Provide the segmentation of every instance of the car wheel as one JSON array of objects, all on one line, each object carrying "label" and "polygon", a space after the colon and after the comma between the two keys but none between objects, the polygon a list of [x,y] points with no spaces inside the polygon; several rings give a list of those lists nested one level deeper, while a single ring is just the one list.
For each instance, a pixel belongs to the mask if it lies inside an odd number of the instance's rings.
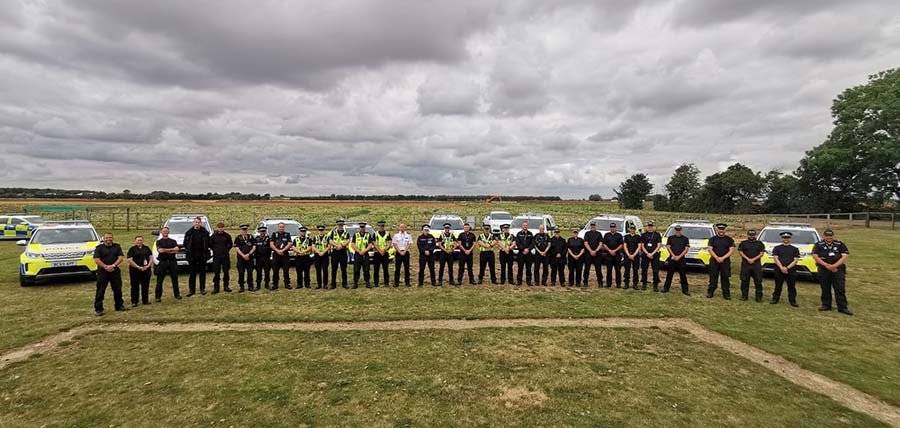
[{"label": "car wheel", "polygon": [[26,287],[31,286],[35,284],[35,278],[22,275],[20,275],[20,286],[22,287]]}]

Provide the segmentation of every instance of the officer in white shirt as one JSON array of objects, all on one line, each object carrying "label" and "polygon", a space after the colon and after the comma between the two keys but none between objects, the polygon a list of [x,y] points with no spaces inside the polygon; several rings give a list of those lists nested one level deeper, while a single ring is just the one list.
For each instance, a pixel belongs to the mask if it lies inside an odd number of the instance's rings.
[{"label": "officer in white shirt", "polygon": [[398,287],[399,283],[401,263],[404,267],[404,279],[406,287],[410,287],[410,259],[409,250],[412,243],[411,235],[406,230],[406,224],[400,223],[398,232],[394,234],[391,241],[395,250],[394,287]]}]

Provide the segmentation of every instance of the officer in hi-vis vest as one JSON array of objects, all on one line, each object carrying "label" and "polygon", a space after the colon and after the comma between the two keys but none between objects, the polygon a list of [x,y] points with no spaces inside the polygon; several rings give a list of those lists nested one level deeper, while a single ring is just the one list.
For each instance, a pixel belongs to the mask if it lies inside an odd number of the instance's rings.
[{"label": "officer in hi-vis vest", "polygon": [[331,272],[331,282],[332,288],[336,287],[336,277],[339,266],[341,270],[343,288],[348,288],[347,279],[348,252],[347,248],[350,243],[350,237],[348,232],[344,230],[345,220],[338,220],[336,223],[336,229],[331,232],[330,237],[330,244],[332,249]]},{"label": "officer in hi-vis vest", "polygon": [[390,233],[385,230],[386,221],[380,221],[377,223],[378,229],[374,235],[374,253],[373,257],[374,271],[374,287],[379,287],[380,279],[379,270],[383,273],[384,284],[387,288],[390,285],[388,273],[388,269],[390,260],[389,251],[392,246],[392,238]]},{"label": "officer in hi-vis vest", "polygon": [[500,274],[500,284],[506,284],[507,277],[511,286],[514,283],[513,270],[513,259],[514,255],[512,251],[514,247],[514,236],[509,233],[510,225],[504,223],[501,227],[501,233],[498,237],[498,247],[500,250],[499,256]]},{"label": "officer in hi-vis vest", "polygon": [[451,230],[451,224],[446,222],[443,226],[444,230],[438,237],[437,243],[439,248],[439,261],[438,286],[442,286],[445,268],[446,265],[449,274],[449,285],[455,285],[453,270],[453,264],[455,256],[456,243],[456,239]]},{"label": "officer in hi-vis vest", "polygon": [[491,227],[488,223],[483,226],[483,232],[478,236],[479,258],[479,274],[477,284],[482,284],[485,274],[485,268],[489,269],[490,280],[492,284],[497,284],[495,268],[495,262],[494,249],[498,244],[497,236],[491,232]]},{"label": "officer in hi-vis vest", "polygon": [[[318,235],[312,238],[313,252],[313,262],[315,266],[317,278],[317,282],[316,289],[328,289],[328,269],[331,245],[329,235],[325,233],[326,225],[317,225]],[[334,289],[334,283],[330,286]]]},{"label": "officer in hi-vis vest", "polygon": [[311,288],[310,268],[313,262],[313,248],[311,244],[311,240],[307,233],[308,229],[304,226],[299,228],[299,234],[294,241],[294,250],[296,257],[297,288]]},{"label": "officer in hi-vis vest", "polygon": [[371,288],[369,265],[370,265],[369,252],[373,248],[372,235],[366,229],[366,223],[359,223],[359,231],[352,237],[350,245],[351,250],[354,251],[354,264],[353,283],[352,288],[357,289],[360,273],[362,271],[366,288]]}]

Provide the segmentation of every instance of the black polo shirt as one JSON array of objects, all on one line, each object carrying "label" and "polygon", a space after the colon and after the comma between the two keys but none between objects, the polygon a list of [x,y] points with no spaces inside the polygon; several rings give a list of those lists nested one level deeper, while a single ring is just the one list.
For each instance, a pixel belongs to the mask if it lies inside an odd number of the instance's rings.
[{"label": "black polo shirt", "polygon": [[648,252],[652,252],[656,250],[658,246],[660,246],[662,242],[662,235],[658,232],[654,231],[652,232],[645,232],[642,236],[642,242],[646,251]]},{"label": "black polo shirt", "polygon": [[554,256],[561,253],[564,257],[566,250],[566,240],[560,236],[560,237],[553,236],[550,240],[550,254]]},{"label": "black polo shirt", "polygon": [[708,239],[708,246],[712,247],[714,255],[721,257],[727,254],[730,249],[735,246],[734,240],[729,236],[720,236],[716,235]]},{"label": "black polo shirt", "polygon": [[209,237],[209,244],[214,256],[226,256],[233,246],[233,241],[230,235],[226,232],[221,232],[216,231]]},{"label": "black polo shirt", "polygon": [[831,244],[830,244],[823,240],[816,243],[813,248],[813,253],[818,255],[825,263],[833,264],[840,260],[843,254],[849,254],[849,250],[843,242],[834,239]]},{"label": "black polo shirt", "polygon": [[459,235],[456,239],[457,242],[459,242],[463,249],[468,250],[472,249],[477,239],[474,233],[470,232],[464,232],[459,234]]},{"label": "black polo shirt", "polygon": [[566,248],[576,255],[582,250],[588,251],[584,247],[584,239],[577,237],[573,237],[568,239]]},{"label": "black polo shirt", "polygon": [[[166,249],[177,248],[178,246],[177,242],[173,239],[169,238],[161,238],[156,242],[157,249]],[[159,261],[172,261],[176,260],[176,254],[174,253],[170,254],[166,253],[160,253],[157,257]]]},{"label": "black polo shirt", "polygon": [[240,250],[244,255],[248,254],[252,250],[255,245],[255,239],[252,235],[247,235],[246,238],[242,235],[239,234],[234,240],[234,247]]},{"label": "black polo shirt", "polygon": [[738,246],[738,251],[742,252],[745,256],[752,259],[756,257],[765,251],[765,244],[757,239],[748,239],[741,242]]},{"label": "black polo shirt", "polygon": [[643,242],[642,236],[637,234],[631,235],[633,234],[627,234],[624,238],[624,242],[627,249],[629,253],[635,253],[640,247]]},{"label": "black polo shirt", "polygon": [[602,240],[608,252],[609,249],[614,249],[618,247],[624,243],[624,239],[622,235],[616,232],[609,232],[604,235]]},{"label": "black polo shirt", "polygon": [[774,247],[772,251],[772,258],[778,258],[783,266],[787,266],[793,262],[795,258],[800,258],[800,253],[799,249],[792,245],[788,244],[788,245],[781,244]]},{"label": "black polo shirt", "polygon": [[274,243],[275,248],[279,250],[286,248],[292,241],[292,238],[289,232],[274,232],[270,238],[270,242]]},{"label": "black polo shirt", "polygon": [[590,230],[585,233],[583,240],[585,242],[589,245],[592,250],[596,250],[602,240],[603,234],[598,231],[590,231]]},{"label": "black polo shirt", "polygon": [[96,247],[94,251],[94,258],[100,260],[105,265],[113,265],[120,256],[124,256],[123,252],[119,244],[114,243],[108,246],[102,243]]},{"label": "black polo shirt", "polygon": [[529,230],[521,230],[516,234],[515,241],[517,250],[522,251],[525,249],[532,249],[534,242],[534,237],[533,233]]},{"label": "black polo shirt", "polygon": [[550,243],[550,236],[546,233],[538,233],[534,235],[534,244],[535,248],[541,251],[546,251]]},{"label": "black polo shirt", "polygon": [[667,238],[667,245],[671,247],[671,256],[680,255],[684,250],[690,246],[690,241],[688,237],[683,235],[681,236],[672,235]]},{"label": "black polo shirt", "polygon": [[140,266],[145,266],[150,263],[150,259],[152,256],[152,252],[148,246],[144,245],[140,247],[136,246],[132,246],[129,250],[127,254],[127,258],[132,259],[134,263]]},{"label": "black polo shirt", "polygon": [[253,254],[258,258],[266,258],[270,255],[271,251],[270,245],[270,239],[268,236],[264,236],[260,235],[254,239],[254,244],[256,247],[256,252]]}]

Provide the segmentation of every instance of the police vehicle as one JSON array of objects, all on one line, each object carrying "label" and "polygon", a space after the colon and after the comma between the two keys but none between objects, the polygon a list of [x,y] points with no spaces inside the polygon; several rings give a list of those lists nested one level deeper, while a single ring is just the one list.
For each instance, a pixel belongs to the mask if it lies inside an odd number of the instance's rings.
[{"label": "police vehicle", "polygon": [[437,214],[433,214],[428,223],[430,228],[430,232],[436,239],[445,231],[443,226],[446,222],[450,224],[451,233],[456,237],[463,231],[464,222],[459,214],[449,213],[441,213]]},{"label": "police vehicle", "polygon": [[491,211],[488,215],[483,218],[482,225],[486,225],[490,226],[492,233],[497,234],[501,233],[501,226],[504,224],[509,224],[512,222],[513,218],[512,214],[506,211]]},{"label": "police vehicle", "polygon": [[20,258],[20,285],[24,287],[34,284],[37,280],[64,277],[81,277],[96,278],[97,265],[94,261],[93,255],[95,247],[100,243],[100,238],[90,221],[60,221],[45,223],[36,229],[28,240],[17,240],[17,245],[26,247]]},{"label": "police vehicle", "polygon": [[[278,223],[285,223],[285,232],[289,233],[292,240],[298,237],[300,233],[299,230],[302,226],[302,224],[293,218],[287,217],[276,217],[274,218],[266,218],[260,221],[259,222],[256,229],[253,234],[254,238],[259,236],[258,229],[262,227],[267,228],[267,236],[271,237],[274,233],[278,231]],[[292,266],[295,264],[296,259],[296,255],[293,249],[288,251],[289,255],[289,261]],[[312,236],[308,230],[307,232],[308,236]]]},{"label": "police vehicle", "polygon": [[520,231],[521,231],[523,222],[527,221],[529,230],[533,233],[537,234],[539,226],[544,225],[546,233],[550,233],[551,228],[555,228],[556,224],[552,216],[547,214],[524,213],[514,218],[510,223],[510,234],[514,236]]},{"label": "police vehicle", "polygon": [[48,221],[44,218],[36,215],[18,214],[7,214],[0,216],[0,228],[2,228],[2,235],[0,235],[0,239],[18,239],[18,240],[30,238],[35,230],[41,225]]},{"label": "police vehicle", "polygon": [[715,235],[715,230],[713,224],[707,220],[677,220],[671,224],[663,235],[662,246],[660,250],[660,262],[666,262],[670,256],[665,245],[668,237],[675,234],[674,225],[681,225],[683,235],[689,238],[690,243],[690,247],[685,257],[687,267],[707,269],[711,258],[708,249],[708,240]]},{"label": "police vehicle", "polygon": [[616,223],[617,227],[617,233],[623,235],[628,232],[628,227],[635,226],[638,234],[643,234],[643,223],[639,217],[631,215],[613,215],[603,214],[595,217],[588,221],[579,233],[579,238],[584,238],[586,232],[590,231],[590,224],[594,223],[598,231],[604,236],[609,232],[610,223]]},{"label": "police vehicle", "polygon": [[[169,238],[175,240],[179,247],[179,251],[176,255],[176,261],[179,266],[189,266],[184,248],[184,237],[186,232],[193,227],[193,222],[196,217],[201,217],[201,227],[205,228],[211,235],[213,231],[206,215],[200,214],[175,214],[170,216],[165,222],[162,227],[169,227]],[[158,265],[158,253],[155,240],[151,248],[154,258],[154,263]],[[161,237],[159,230],[154,230],[150,233],[158,237],[157,242]],[[211,252],[206,266],[211,270],[212,262]]]},{"label": "police vehicle", "polygon": [[821,240],[818,231],[808,223],[769,223],[758,234],[758,239],[766,245],[766,253],[760,260],[764,272],[771,273],[777,268],[771,253],[774,246],[782,244],[781,232],[792,232],[791,244],[800,250],[800,259],[796,267],[798,275],[815,279],[817,270],[816,262],[811,255],[814,244]]}]

